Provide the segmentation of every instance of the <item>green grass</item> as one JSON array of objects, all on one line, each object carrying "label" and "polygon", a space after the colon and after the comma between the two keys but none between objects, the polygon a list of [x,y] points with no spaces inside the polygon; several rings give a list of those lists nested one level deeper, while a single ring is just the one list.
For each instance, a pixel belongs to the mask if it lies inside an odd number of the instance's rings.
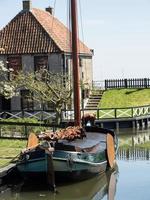
[{"label": "green grass", "polygon": [[105,92],[104,93],[101,102],[99,106],[99,108],[119,108],[132,107],[137,106],[150,105],[150,89],[111,89],[113,90],[108,90]]},{"label": "green grass", "polygon": [[1,148],[1,147],[12,148],[23,148],[26,144],[27,143],[26,140],[21,140],[13,139],[15,140],[9,139],[0,139],[0,150]]},{"label": "green grass", "polygon": [[8,165],[10,161],[10,159],[0,159],[0,168],[4,167]]},{"label": "green grass", "polygon": [[11,159],[18,155],[22,149],[26,147],[26,143],[28,143],[24,140],[12,140],[4,139],[0,139],[0,167],[2,167],[11,161]]}]

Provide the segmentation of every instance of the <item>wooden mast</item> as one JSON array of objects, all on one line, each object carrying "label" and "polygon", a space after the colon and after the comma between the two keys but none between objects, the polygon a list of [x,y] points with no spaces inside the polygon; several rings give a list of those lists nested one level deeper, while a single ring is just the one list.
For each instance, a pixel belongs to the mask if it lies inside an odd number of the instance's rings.
[{"label": "wooden mast", "polygon": [[81,121],[80,104],[80,88],[79,67],[78,50],[78,31],[77,26],[78,28],[77,21],[77,0],[71,0],[71,12],[72,36],[72,50],[73,68],[73,75],[74,97],[74,114],[75,126],[79,126],[81,125]]}]

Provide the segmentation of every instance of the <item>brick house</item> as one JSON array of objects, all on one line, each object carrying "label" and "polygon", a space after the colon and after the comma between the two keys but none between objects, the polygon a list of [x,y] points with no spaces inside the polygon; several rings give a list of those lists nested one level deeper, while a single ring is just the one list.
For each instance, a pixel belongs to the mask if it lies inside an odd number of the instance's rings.
[{"label": "brick house", "polygon": [[[16,15],[0,32],[0,60],[3,60],[5,64],[14,69],[14,71],[21,69],[24,71],[29,71],[33,72],[42,66],[46,66],[48,70],[55,72],[66,72],[71,74],[72,70],[70,39],[69,37],[70,33],[67,27],[66,27],[57,19],[53,15],[52,10],[49,6],[45,11],[40,9],[32,8],[30,0],[23,0],[23,10]],[[20,97],[13,97],[12,99],[8,100],[1,96],[0,99],[0,110],[18,110],[22,109],[33,110],[39,109],[38,105],[33,102],[32,99],[26,98],[28,91],[26,90],[20,90]],[[86,45],[79,41],[79,59],[81,75],[82,80],[90,86],[92,85],[92,52]]]}]

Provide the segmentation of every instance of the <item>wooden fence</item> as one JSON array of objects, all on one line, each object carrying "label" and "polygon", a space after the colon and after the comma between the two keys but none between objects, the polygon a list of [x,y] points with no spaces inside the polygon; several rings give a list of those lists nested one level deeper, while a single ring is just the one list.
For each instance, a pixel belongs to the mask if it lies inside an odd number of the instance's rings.
[{"label": "wooden fence", "polygon": [[[150,116],[150,105],[146,105],[146,106],[133,107],[121,108],[113,108],[93,109],[82,109],[81,112],[81,116],[82,116],[88,113],[95,114],[97,120],[104,119],[115,119],[130,118],[134,118],[146,116]],[[0,111],[0,121],[4,119],[10,119],[29,118],[36,118],[37,120],[44,121],[48,121],[55,122],[55,120],[56,114],[52,111],[41,111],[37,110],[31,111],[25,111],[22,110],[18,111]],[[74,118],[74,111],[72,110],[64,110],[66,111],[62,111],[62,121],[69,120],[73,120]]]},{"label": "wooden fence", "polygon": [[81,113],[82,115],[88,113],[94,113],[95,115],[97,120],[104,119],[115,119],[130,118],[130,119],[139,117],[150,116],[150,105],[146,105],[146,106],[133,107],[121,108],[105,108],[93,110],[89,110],[85,109],[81,111]]},{"label": "wooden fence", "polygon": [[54,131],[62,127],[55,124],[47,124],[43,122],[41,124],[40,122],[38,123],[19,122],[4,121],[0,120],[0,138],[7,138],[11,139],[13,138],[20,139],[24,139],[28,138],[28,134],[31,132],[42,131],[46,129],[50,129]]},{"label": "wooden fence", "polygon": [[148,106],[133,107],[123,108],[117,108],[103,109],[99,109],[98,114],[98,118],[101,119],[111,119],[128,118],[134,118],[143,116],[147,116],[150,115],[150,105],[146,105]]},{"label": "wooden fence", "polygon": [[119,79],[105,80],[105,89],[108,90],[106,89],[121,88],[150,88],[150,79],[148,78],[139,78],[135,79]]}]

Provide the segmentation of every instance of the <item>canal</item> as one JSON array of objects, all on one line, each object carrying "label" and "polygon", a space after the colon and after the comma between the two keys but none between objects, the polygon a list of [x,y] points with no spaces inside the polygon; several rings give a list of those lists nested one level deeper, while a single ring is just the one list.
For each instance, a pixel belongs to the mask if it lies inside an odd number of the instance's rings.
[{"label": "canal", "polygon": [[59,193],[54,194],[48,190],[45,186],[40,184],[40,181],[34,185],[25,185],[22,182],[17,184],[11,185],[4,185],[3,188],[0,188],[0,200],[150,200],[150,151],[149,153],[150,146],[150,129],[134,131],[129,129],[119,131],[119,142],[120,146],[118,151],[117,164],[115,169],[106,173],[99,175],[89,180],[78,183],[74,183],[66,185],[59,185],[57,188]]}]

